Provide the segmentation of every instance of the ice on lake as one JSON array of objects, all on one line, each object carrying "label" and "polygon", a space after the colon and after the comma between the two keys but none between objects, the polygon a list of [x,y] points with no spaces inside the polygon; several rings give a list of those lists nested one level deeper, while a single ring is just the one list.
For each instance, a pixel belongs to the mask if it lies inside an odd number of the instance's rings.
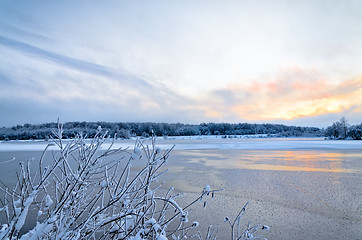
[{"label": "ice on lake", "polygon": [[[219,235],[221,239],[228,238],[229,230],[227,225],[223,221],[225,216],[233,217],[248,200],[249,202],[244,224],[250,221],[254,224],[265,224],[271,227],[270,231],[264,232],[263,236],[269,239],[362,239],[362,141],[335,141],[320,139],[226,139],[215,138],[205,139],[189,139],[185,138],[165,139],[157,139],[156,144],[163,149],[176,145],[170,156],[167,165],[169,173],[163,176],[166,182],[163,188],[174,187],[176,191],[188,193],[185,197],[180,199],[180,204],[194,198],[201,192],[202,188],[208,184],[214,189],[221,188],[226,189],[209,202],[205,210],[201,207],[190,212],[190,221],[199,221],[201,229],[206,229],[208,224],[220,226]],[[16,169],[18,161],[24,161],[31,157],[38,158],[48,142],[1,142],[0,147],[0,159],[4,162],[0,170],[0,175],[3,179]],[[117,140],[113,147],[133,147],[135,142],[131,140]],[[103,148],[110,146],[110,142],[106,142]],[[13,157],[16,160],[5,162]],[[194,220],[191,216],[198,216]]]}]

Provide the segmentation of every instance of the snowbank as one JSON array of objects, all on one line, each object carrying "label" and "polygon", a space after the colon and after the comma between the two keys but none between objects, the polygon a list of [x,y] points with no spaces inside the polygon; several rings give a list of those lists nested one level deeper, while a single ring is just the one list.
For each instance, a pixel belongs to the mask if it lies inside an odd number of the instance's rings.
[{"label": "snowbank", "polygon": [[[350,140],[325,140],[322,138],[247,138],[239,138],[223,139],[219,135],[217,139],[215,136],[206,136],[205,138],[189,137],[191,138],[184,137],[166,138],[168,139],[159,138],[156,142],[158,147],[162,149],[170,149],[174,144],[176,150],[219,149],[236,149],[240,150],[255,149],[334,149],[362,149],[362,141]],[[0,142],[0,151],[42,151],[50,142],[35,142],[31,141],[27,142],[19,142],[16,141],[12,142]],[[131,139],[132,140],[118,140],[113,144],[112,148],[118,148],[120,147],[125,148],[134,146],[135,140]],[[110,140],[103,144],[103,149],[107,149],[111,144]],[[56,149],[55,145],[48,148],[51,150]],[[148,140],[144,140],[146,144],[151,144]]]}]

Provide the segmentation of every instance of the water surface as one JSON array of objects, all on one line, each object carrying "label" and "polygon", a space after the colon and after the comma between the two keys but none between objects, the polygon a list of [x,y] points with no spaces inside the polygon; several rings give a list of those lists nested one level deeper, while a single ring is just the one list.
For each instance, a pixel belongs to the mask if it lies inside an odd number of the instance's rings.
[{"label": "water surface", "polygon": [[[226,189],[209,202],[207,209],[195,207],[190,213],[190,221],[198,220],[202,228],[206,229],[209,224],[220,226],[219,233],[221,239],[228,239],[229,227],[222,222],[225,216],[233,217],[248,200],[249,204],[244,224],[250,221],[254,224],[262,223],[271,226],[271,230],[262,235],[270,239],[362,239],[362,141],[326,141],[319,139],[245,139],[222,139],[196,140],[179,139],[174,141],[170,140],[159,141],[162,149],[177,144],[175,149],[171,153],[167,165],[169,173],[163,176],[161,180],[165,180],[164,189],[175,187],[176,192],[186,192],[187,196],[179,199],[181,205],[197,197],[206,184],[210,184],[213,189]],[[25,143],[21,143],[18,152],[16,144],[5,145],[1,143],[0,159],[2,163],[0,169],[0,178],[6,184],[11,185],[16,178],[16,170],[19,166],[19,162],[34,158],[34,171],[37,171],[37,161],[41,155],[40,149],[34,149]],[[51,158],[51,150],[45,158]],[[129,146],[133,146],[134,142],[130,142]],[[120,142],[125,145],[129,142]],[[139,169],[136,163],[135,170]],[[196,215],[196,219],[191,218]]]}]

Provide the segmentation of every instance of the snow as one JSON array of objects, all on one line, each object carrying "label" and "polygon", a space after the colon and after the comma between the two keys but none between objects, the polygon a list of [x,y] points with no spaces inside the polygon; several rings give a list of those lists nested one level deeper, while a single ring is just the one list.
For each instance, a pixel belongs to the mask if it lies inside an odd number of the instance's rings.
[{"label": "snow", "polygon": [[25,220],[27,216],[30,204],[33,202],[34,198],[31,194],[30,198],[29,196],[24,203],[24,208],[21,213],[19,217],[19,218],[16,223],[15,228],[17,231],[21,231],[20,230],[23,226],[25,222]]},{"label": "snow", "polygon": [[[362,149],[362,141],[344,140],[326,140],[318,138],[312,139],[282,138],[271,138],[269,139],[241,139],[197,140],[181,141],[177,143],[174,149],[177,150],[200,150],[215,149],[226,150],[230,149],[243,150],[257,150],[280,149]],[[163,145],[158,142],[158,146],[162,148],[169,148],[173,145]]]},{"label": "snow", "polygon": [[98,126],[97,131],[100,132],[101,132],[102,128],[101,126]]},{"label": "snow", "polygon": [[101,187],[104,188],[105,188],[109,185],[108,184],[106,180],[103,180],[102,183]]},{"label": "snow", "polygon": [[150,220],[145,221],[145,224],[148,224],[153,225],[157,223],[155,219],[153,218],[148,219]]},{"label": "snow", "polygon": [[41,210],[39,210],[37,216],[40,217],[43,213]]},{"label": "snow", "polygon": [[167,238],[163,235],[158,235],[157,238],[157,240],[167,240]]},{"label": "snow", "polygon": [[[325,140],[322,138],[230,138],[224,139],[220,136],[212,138],[209,136],[203,136],[206,138],[200,138],[200,136],[190,137],[189,138],[185,137],[162,139],[164,138],[157,139],[157,152],[160,149],[168,149],[175,145],[175,150],[188,150],[211,149],[236,149],[245,150],[252,149],[256,150],[267,149],[362,149],[362,141],[352,140]],[[12,142],[0,142],[0,151],[43,151],[49,142],[36,142],[32,141],[24,142],[14,141]],[[116,140],[112,147],[114,149],[119,147],[126,148],[133,145],[135,140],[132,139],[128,140]],[[133,158],[138,158],[142,152],[137,146],[133,152]],[[107,141],[102,145],[102,149],[106,149],[111,145],[111,141]],[[47,149],[52,150],[58,149],[54,146],[51,146]],[[151,144],[151,141],[146,140],[146,144]]]},{"label": "snow", "polygon": [[49,195],[46,195],[45,207],[48,208],[53,204],[53,201]]},{"label": "snow", "polygon": [[186,215],[185,214],[184,210],[180,207],[176,201],[173,200],[175,199],[170,198],[169,200],[172,205],[177,209],[178,209],[178,210],[182,215]]},{"label": "snow", "polygon": [[[176,149],[259,149],[278,149],[293,148],[298,149],[309,148],[326,148],[330,147],[334,149],[341,147],[345,149],[354,148],[361,149],[362,143],[361,141],[334,141],[319,139],[236,139],[218,139],[170,139],[158,140],[162,143],[160,145],[157,141],[159,147],[166,148],[176,143]],[[19,212],[16,227],[17,230],[22,229],[29,207],[34,200],[30,197],[23,202],[18,200],[13,204],[24,211]],[[52,227],[52,222],[44,222],[36,226],[31,236],[35,239],[39,239],[42,233],[46,234],[50,232]],[[184,211],[171,197],[170,202],[181,214],[182,221],[187,222],[187,211]],[[157,224],[155,219],[151,218],[144,224],[149,224],[144,231],[149,230],[147,227],[157,230],[161,230],[161,227]],[[133,226],[137,223],[133,217],[129,216],[124,223],[129,228]],[[45,201],[45,206],[47,207],[53,204],[53,200],[50,197],[46,196]],[[8,146],[12,144],[22,146],[29,144],[27,143],[0,143],[0,146]],[[129,141],[120,141],[115,144],[123,144],[130,147],[133,144]],[[206,185],[204,189],[207,193],[211,191],[210,185]],[[166,239],[162,232],[155,239]],[[141,152],[140,148],[135,148],[134,151],[135,156]],[[102,187],[107,187],[107,181],[103,181]],[[139,234],[132,239],[142,239]],[[263,226],[264,229],[269,229],[269,226]],[[147,193],[152,195],[151,190]],[[193,223],[192,225],[198,225],[198,223]],[[155,147],[155,152],[159,150]],[[213,181],[208,181],[215,185]]]},{"label": "snow", "polygon": [[20,239],[21,240],[34,240],[41,239],[49,234],[53,228],[53,224],[56,220],[56,216],[49,219],[45,222],[41,223],[37,222],[37,224],[35,228],[31,230],[27,233],[23,235]]},{"label": "snow", "polygon": [[[0,151],[43,151],[47,145],[49,143],[35,142],[19,142],[13,141],[15,142],[1,142],[0,145]],[[54,146],[51,146],[47,149],[51,149],[55,150],[58,149],[58,148]]]},{"label": "snow", "polygon": [[[132,154],[132,158],[135,159],[140,158],[142,154],[142,150],[140,148],[136,147],[135,147],[133,152]],[[126,146],[118,146],[119,149],[119,147],[126,148],[128,147]],[[107,145],[108,144],[103,144],[103,146]]]},{"label": "snow", "polygon": [[137,155],[141,155],[142,154],[142,150],[140,148],[136,147],[134,149],[134,153]]}]

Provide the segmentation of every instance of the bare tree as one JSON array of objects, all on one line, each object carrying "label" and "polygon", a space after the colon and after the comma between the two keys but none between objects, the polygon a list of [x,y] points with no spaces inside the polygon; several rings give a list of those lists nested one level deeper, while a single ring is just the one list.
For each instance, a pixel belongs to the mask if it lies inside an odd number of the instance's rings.
[{"label": "bare tree", "polygon": [[[112,148],[114,142],[105,150],[100,149],[106,139],[107,133],[102,133],[102,128],[98,127],[95,137],[88,142],[82,134],[77,134],[75,138],[69,141],[64,141],[62,124],[58,124],[58,129],[54,131],[53,143],[47,146],[38,162],[38,173],[33,173],[30,169],[30,161],[21,165],[15,187],[11,188],[2,183],[1,189],[5,194],[0,210],[6,216],[7,222],[3,224],[0,230],[0,239],[129,239],[133,240],[148,239],[184,239],[191,235],[202,239],[215,239],[218,231],[209,231],[205,238],[192,234],[191,230],[198,226],[197,222],[189,223],[188,218],[188,211],[191,206],[199,202],[206,204],[206,198],[215,194],[218,190],[212,190],[209,185],[203,189],[199,197],[185,206],[180,206],[176,201],[180,194],[174,194],[172,188],[163,195],[159,195],[160,184],[157,180],[168,170],[162,170],[169,156],[171,149],[162,152],[155,144],[154,137],[150,147],[139,141],[136,142],[133,150],[117,148]],[[232,226],[232,239],[254,239],[254,232],[259,229],[266,229],[266,226],[247,226],[246,230],[240,231],[240,220],[245,211],[245,207],[241,210]],[[50,145],[58,146],[58,151],[52,151],[52,161],[46,163],[43,158]],[[143,167],[137,171],[132,171],[133,161],[144,161]],[[32,229],[24,231],[25,222],[36,223]],[[28,216],[35,215],[35,219]]]}]

